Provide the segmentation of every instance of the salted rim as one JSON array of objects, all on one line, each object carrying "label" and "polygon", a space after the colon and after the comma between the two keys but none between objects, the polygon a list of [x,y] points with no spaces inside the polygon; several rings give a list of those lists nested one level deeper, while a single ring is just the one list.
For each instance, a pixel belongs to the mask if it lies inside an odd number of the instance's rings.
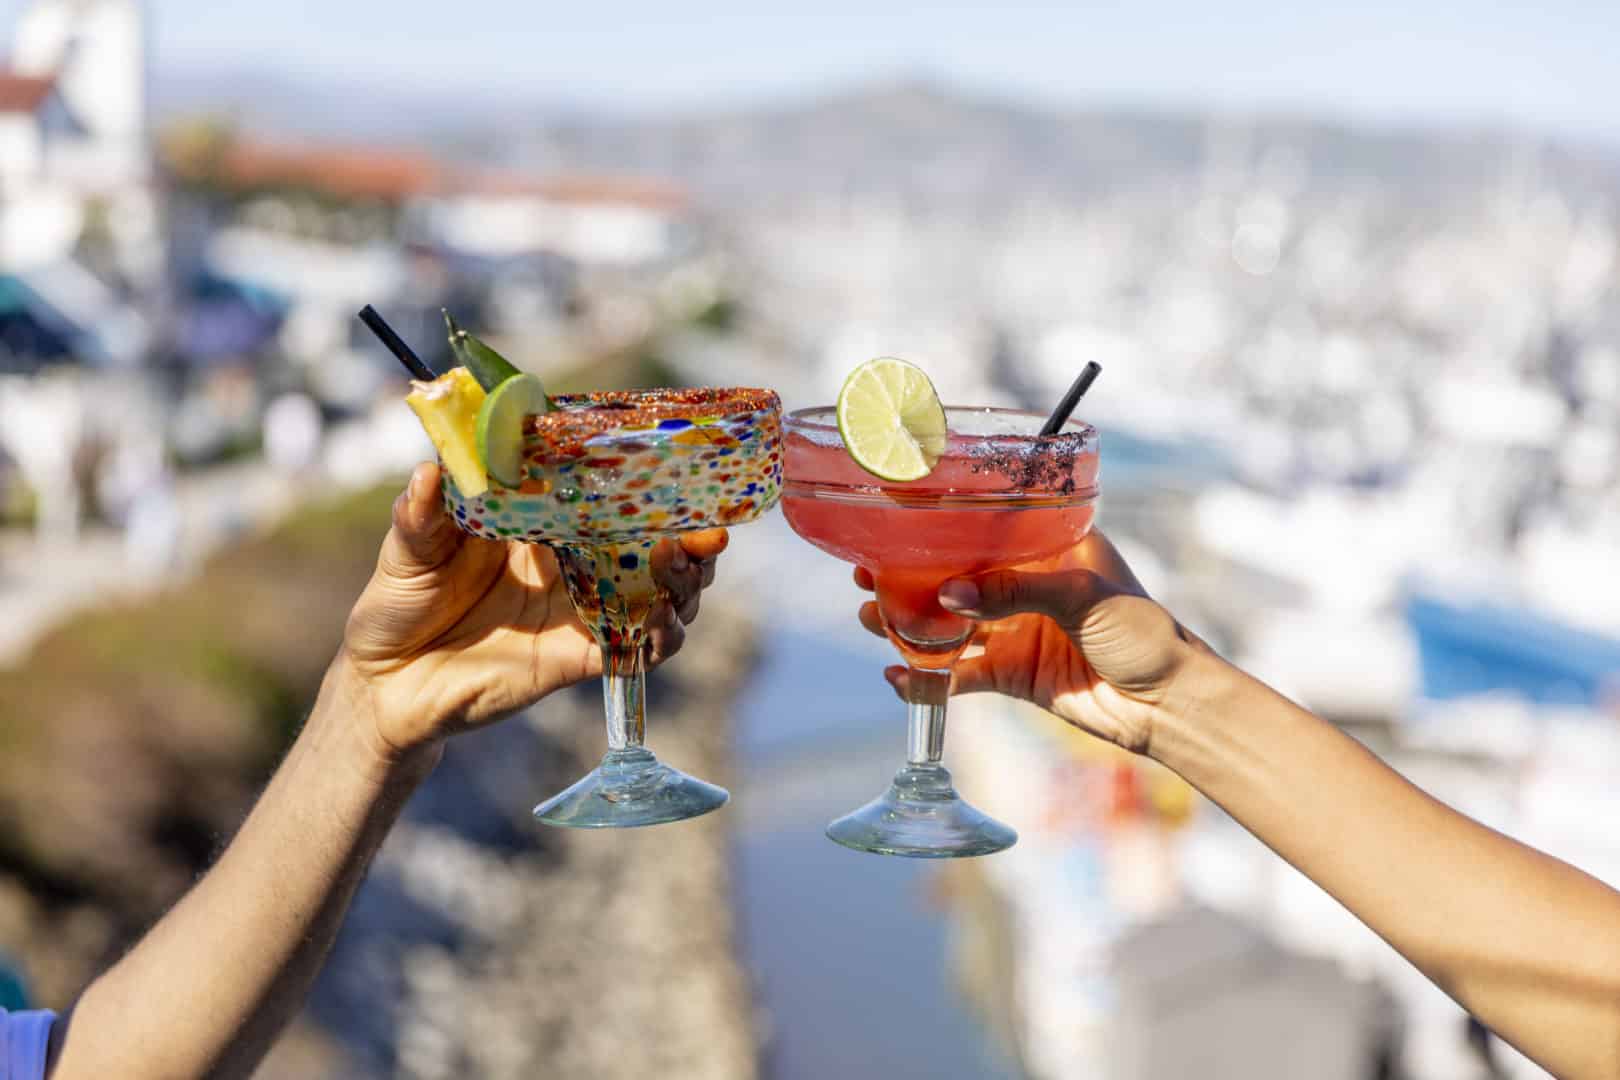
[{"label": "salted rim", "polygon": [[780,412],[780,400],[775,390],[741,387],[702,387],[604,391],[558,396],[553,400],[564,406],[583,404],[592,408],[562,410],[525,416],[523,434],[556,444],[579,443],[614,431],[633,436],[659,435],[649,431],[619,432],[628,425],[645,427],[666,419],[689,419],[695,414],[732,418],[762,411]]},{"label": "salted rim", "polygon": [[[1059,433],[1049,436],[1038,435],[1038,430],[1027,434],[1012,432],[978,435],[949,431],[949,439],[973,444],[1002,442],[1023,443],[1042,448],[1056,447],[1077,439],[1082,446],[1098,441],[1098,432],[1092,425],[1070,418]],[[811,418],[818,415],[836,418],[836,406],[820,406],[796,410],[786,415],[784,420],[787,427],[803,431],[828,432],[842,439],[842,435],[836,423],[821,423]],[[1047,416],[1029,411],[997,407],[948,405],[943,407],[946,414],[968,414],[1014,416],[1031,419],[1043,425]]]},{"label": "salted rim", "polygon": [[[784,495],[853,503],[884,502],[922,507],[970,509],[1025,509],[1043,506],[1078,506],[1094,501],[1100,492],[1098,482],[1064,491],[1040,486],[1022,486],[1000,491],[944,491],[927,488],[927,478],[899,483],[844,484],[787,477],[784,484]],[[1100,436],[1093,426],[1071,418],[1060,433],[1045,437],[1036,432],[975,435],[950,431],[950,438],[958,450],[947,450],[946,457],[992,459],[997,451],[1009,452],[1023,464],[1096,452]],[[785,418],[784,427],[788,433],[830,435],[842,446],[842,436],[836,424],[818,423],[813,416],[836,417],[836,407],[824,406],[793,411]],[[993,407],[944,406],[946,413],[1015,416],[1043,425],[1046,416],[1028,411]]]}]

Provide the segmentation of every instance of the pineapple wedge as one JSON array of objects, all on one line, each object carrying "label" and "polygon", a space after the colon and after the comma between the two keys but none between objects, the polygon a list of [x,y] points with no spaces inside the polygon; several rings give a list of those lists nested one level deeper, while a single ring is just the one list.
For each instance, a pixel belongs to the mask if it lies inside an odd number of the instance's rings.
[{"label": "pineapple wedge", "polygon": [[452,480],[463,497],[470,498],[483,494],[490,488],[485,469],[479,455],[476,432],[479,412],[487,393],[466,367],[456,367],[431,382],[414,381],[406,400],[423,424]]}]

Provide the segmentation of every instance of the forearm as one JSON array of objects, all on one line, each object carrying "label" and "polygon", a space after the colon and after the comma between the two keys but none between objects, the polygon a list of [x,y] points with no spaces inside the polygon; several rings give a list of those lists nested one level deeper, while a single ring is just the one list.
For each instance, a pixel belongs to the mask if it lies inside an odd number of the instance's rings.
[{"label": "forearm", "polygon": [[1620,1076],[1620,895],[1582,872],[1480,825],[1423,793],[1342,732],[1210,655],[1199,659],[1181,684],[1184,690],[1155,727],[1153,754],[1216,802],[1271,848],[1321,886],[1487,1025],[1563,1078]]},{"label": "forearm", "polygon": [[402,763],[387,764],[365,737],[372,728],[353,715],[363,705],[340,661],[328,674],[313,714],[257,804],[216,865],[123,959],[95,981],[79,1000],[61,1037],[53,1080],[108,1076],[162,1078],[248,1075],[301,1004],[332,941],[368,863],[409,796],[436,759],[437,750]]}]

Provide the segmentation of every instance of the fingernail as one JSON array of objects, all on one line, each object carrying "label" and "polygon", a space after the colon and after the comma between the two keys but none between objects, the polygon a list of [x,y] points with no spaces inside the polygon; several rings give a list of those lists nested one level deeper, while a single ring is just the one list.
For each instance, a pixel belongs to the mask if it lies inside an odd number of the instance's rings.
[{"label": "fingernail", "polygon": [[410,496],[413,500],[420,500],[427,496],[426,483],[426,475],[421,469],[413,471],[409,482],[408,489]]},{"label": "fingernail", "polygon": [[682,573],[688,569],[689,565],[689,558],[684,548],[677,545],[675,552],[671,560],[671,567],[675,572]]},{"label": "fingernail", "polygon": [[952,579],[940,587],[939,596],[941,603],[949,607],[960,609],[972,609],[980,602],[980,591],[975,583],[966,579]]}]

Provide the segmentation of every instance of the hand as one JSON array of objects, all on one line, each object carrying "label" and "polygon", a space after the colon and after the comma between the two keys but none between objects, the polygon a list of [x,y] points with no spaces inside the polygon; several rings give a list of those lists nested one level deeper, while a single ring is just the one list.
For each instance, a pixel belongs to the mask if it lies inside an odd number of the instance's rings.
[{"label": "hand", "polygon": [[[439,466],[424,463],[416,468],[405,491],[394,502],[392,527],[383,544],[375,573],[347,620],[342,658],[352,670],[377,730],[378,750],[386,756],[433,745],[456,732],[480,726],[528,706],[553,691],[601,673],[601,651],[575,615],[551,549],[541,544],[490,541],[465,534],[447,517],[441,499]],[[684,643],[684,625],[696,618],[702,589],[713,582],[716,559],[729,542],[724,529],[685,533],[655,547],[651,561],[654,578],[670,598],[655,605],[649,620],[648,660],[654,665],[673,655]]]},{"label": "hand", "polygon": [[[1135,752],[1147,753],[1152,745],[1153,721],[1191,657],[1209,649],[1148,596],[1115,548],[1100,531],[1093,531],[1072,551],[1046,567],[999,571],[948,581],[940,588],[940,603],[953,612],[984,621],[974,640],[977,647],[954,666],[952,694],[993,691],[1034,702],[1082,729]],[[859,613],[863,625],[881,636],[884,631],[876,603],[866,602]],[[904,697],[907,669],[894,665],[884,674]],[[857,569],[856,584],[871,590],[872,577]]]}]

